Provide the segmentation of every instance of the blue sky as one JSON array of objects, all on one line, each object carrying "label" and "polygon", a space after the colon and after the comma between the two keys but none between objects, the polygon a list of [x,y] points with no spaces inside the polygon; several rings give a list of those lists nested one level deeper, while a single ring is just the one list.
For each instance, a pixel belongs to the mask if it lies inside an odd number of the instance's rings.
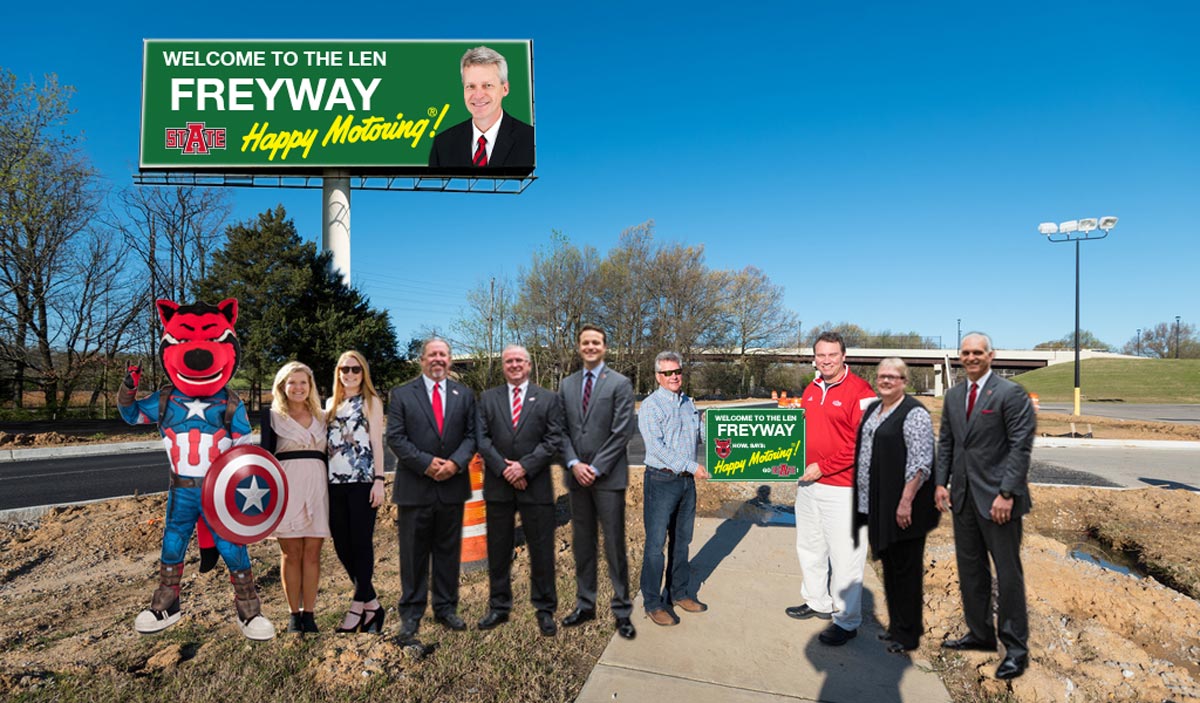
[{"label": "blue sky", "polygon": [[[1179,316],[1200,324],[1197,209],[1200,205],[1200,52],[1195,51],[1200,5],[1168,2],[852,3],[515,3],[512,9],[453,14],[454,5],[287,2],[173,4],[69,1],[9,7],[0,30],[0,64],[24,81],[51,72],[77,89],[73,127],[83,132],[93,164],[117,187],[130,184],[137,167],[143,38],[508,38],[533,40],[539,179],[520,196],[354,191],[352,198],[352,281],[391,316],[402,341],[425,325],[446,329],[459,313],[467,291],[494,276],[515,276],[555,230],[606,253],[623,229],[653,218],[659,240],[703,244],[711,267],[759,266],[786,289],[786,301],[807,328],[823,320],[850,321],[871,330],[916,331],[954,346],[957,326],[988,331],[1001,347],[1028,347],[1073,330],[1073,246],[1045,242],[1037,223],[1112,214],[1121,222],[1107,239],[1082,245],[1082,326],[1118,346],[1144,327]],[[320,190],[231,189],[238,222],[282,202],[305,238],[320,241]]]}]

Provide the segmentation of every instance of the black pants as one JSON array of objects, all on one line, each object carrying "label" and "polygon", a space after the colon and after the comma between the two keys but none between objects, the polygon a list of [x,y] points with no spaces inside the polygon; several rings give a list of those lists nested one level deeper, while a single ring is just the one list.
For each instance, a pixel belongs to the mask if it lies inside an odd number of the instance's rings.
[{"label": "black pants", "polygon": [[486,505],[487,545],[489,576],[489,608],[497,612],[508,613],[512,607],[511,567],[515,542],[515,513],[519,512],[530,559],[530,589],[531,603],[537,611],[553,615],[557,609],[557,595],[555,579],[554,540],[555,529],[553,504],[531,504],[512,501],[488,501]]},{"label": "black pants", "polygon": [[432,608],[435,616],[442,617],[457,613],[463,513],[463,502],[446,503],[436,502],[426,506],[399,506],[397,519],[402,593],[397,610],[404,621],[418,620],[424,615],[432,581]]},{"label": "black pants", "polygon": [[609,577],[614,591],[611,603],[612,614],[618,618],[629,617],[632,611],[628,582],[628,565],[625,532],[625,490],[597,490],[593,488],[572,487],[569,492],[572,515],[573,551],[576,567],[577,607],[589,610],[596,609],[597,583],[597,547],[599,530],[603,530],[605,553]]},{"label": "black pants", "polygon": [[925,535],[916,538],[903,540],[890,545],[878,555],[882,563],[886,602],[889,618],[888,630],[894,641],[911,648],[917,647],[923,632],[923,582]]},{"label": "black pants", "polygon": [[329,517],[331,534],[336,553],[355,587],[354,601],[369,602],[378,596],[372,584],[374,563],[373,536],[375,528],[377,509],[370,506],[370,493],[373,483],[335,483],[329,485]]}]

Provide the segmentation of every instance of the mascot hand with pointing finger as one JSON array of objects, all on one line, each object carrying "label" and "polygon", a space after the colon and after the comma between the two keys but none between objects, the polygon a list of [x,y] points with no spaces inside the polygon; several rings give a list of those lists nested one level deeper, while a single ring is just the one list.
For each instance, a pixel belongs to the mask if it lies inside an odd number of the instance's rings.
[{"label": "mascot hand with pointing finger", "polygon": [[257,447],[248,446],[251,430],[246,409],[228,385],[237,367],[240,348],[234,329],[238,308],[236,299],[226,299],[216,306],[200,303],[181,305],[168,300],[155,301],[163,327],[159,356],[170,384],[140,400],[136,399],[141,369],[132,365],[117,398],[121,416],[130,424],[158,424],[170,461],[171,471],[158,583],[149,608],[137,615],[134,629],[145,634],[161,632],[180,620],[180,588],[186,548],[198,524],[202,549],[210,542],[226,563],[234,590],[238,626],[249,640],[267,640],[275,637],[275,626],[263,615],[246,545],[267,535],[281,516],[286,490],[281,471],[269,456],[263,457]]}]

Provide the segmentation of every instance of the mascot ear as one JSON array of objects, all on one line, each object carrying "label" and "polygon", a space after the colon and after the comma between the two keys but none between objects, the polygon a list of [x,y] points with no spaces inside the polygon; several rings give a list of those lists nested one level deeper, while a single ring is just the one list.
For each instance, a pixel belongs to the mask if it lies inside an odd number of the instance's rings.
[{"label": "mascot ear", "polygon": [[227,319],[230,326],[233,327],[237,319],[238,303],[237,299],[233,298],[229,298],[220,302],[217,306],[223,316]]},{"label": "mascot ear", "polygon": [[172,301],[164,299],[158,299],[155,304],[164,327],[168,325],[170,320],[179,309],[179,305]]}]

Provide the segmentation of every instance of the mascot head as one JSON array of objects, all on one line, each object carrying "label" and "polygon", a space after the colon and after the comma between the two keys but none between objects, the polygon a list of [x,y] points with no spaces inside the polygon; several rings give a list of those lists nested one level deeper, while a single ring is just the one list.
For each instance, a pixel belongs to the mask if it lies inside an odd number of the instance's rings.
[{"label": "mascot head", "polygon": [[156,305],[163,327],[160,355],[161,363],[174,386],[190,396],[201,397],[214,395],[228,384],[236,371],[240,354],[240,346],[234,330],[238,305],[237,300],[230,298],[214,306],[202,302],[181,306],[169,300],[157,300]]}]

